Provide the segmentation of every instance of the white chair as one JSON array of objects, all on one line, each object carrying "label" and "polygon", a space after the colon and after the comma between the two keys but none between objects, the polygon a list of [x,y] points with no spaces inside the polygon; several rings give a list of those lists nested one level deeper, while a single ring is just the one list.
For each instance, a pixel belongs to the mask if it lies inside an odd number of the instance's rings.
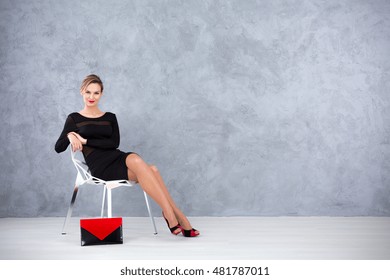
[{"label": "white chair", "polygon": [[[101,212],[101,217],[103,217],[106,197],[107,192],[107,216],[112,218],[112,195],[111,193],[112,189],[123,186],[131,187],[136,185],[137,183],[132,181],[124,180],[118,180],[106,181],[93,176],[90,174],[89,169],[84,160],[83,156],[81,152],[73,152],[71,148],[71,158],[77,170],[77,175],[74,189],[69,208],[63,225],[62,234],[66,234],[66,227],[68,223],[72,213],[73,207],[78,191],[79,187],[85,184],[98,185],[103,186],[103,196]],[[154,234],[157,234],[157,231],[153,215],[152,214],[147,194],[144,192],[145,201],[148,211],[154,230]],[[82,159],[77,158],[76,154],[79,154]]]}]

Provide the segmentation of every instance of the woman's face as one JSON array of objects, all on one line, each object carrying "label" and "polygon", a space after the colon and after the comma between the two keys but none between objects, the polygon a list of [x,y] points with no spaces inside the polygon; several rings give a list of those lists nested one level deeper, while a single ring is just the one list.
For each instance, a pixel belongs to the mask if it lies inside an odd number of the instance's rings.
[{"label": "woman's face", "polygon": [[95,83],[90,83],[82,94],[85,105],[89,107],[93,107],[97,106],[100,99],[102,95],[101,88],[99,84]]}]

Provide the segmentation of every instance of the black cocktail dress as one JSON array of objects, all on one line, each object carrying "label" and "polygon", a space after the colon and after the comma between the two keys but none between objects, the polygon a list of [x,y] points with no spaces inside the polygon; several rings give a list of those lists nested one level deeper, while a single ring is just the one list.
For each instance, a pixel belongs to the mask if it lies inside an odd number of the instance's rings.
[{"label": "black cocktail dress", "polygon": [[86,162],[92,175],[103,180],[120,180],[124,179],[128,180],[127,167],[125,161],[127,156],[134,152],[124,152],[119,150],[120,136],[118,123],[115,114],[107,111],[103,116],[96,118],[89,118],[75,112],[68,115],[62,132],[55,145],[55,150],[59,153],[66,150],[70,143],[66,135],[70,132],[75,132],[87,139],[87,143],[83,147],[82,151]]}]

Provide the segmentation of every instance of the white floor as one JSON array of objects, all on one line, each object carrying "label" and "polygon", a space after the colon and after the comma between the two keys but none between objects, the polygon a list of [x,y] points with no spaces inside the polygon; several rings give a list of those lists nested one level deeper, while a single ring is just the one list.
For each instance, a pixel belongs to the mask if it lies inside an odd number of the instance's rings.
[{"label": "white floor", "polygon": [[149,218],[141,218],[125,217],[123,223],[124,245],[80,246],[79,218],[73,217],[68,227],[68,235],[61,235],[63,218],[0,218],[0,260],[27,260],[36,259],[40,260],[83,259],[93,260],[100,259],[108,260],[129,259],[145,260],[168,259],[188,260],[205,259],[223,260],[230,259],[299,260],[390,260],[390,217],[194,217],[190,218],[193,226],[201,231],[201,236],[194,238],[186,238],[170,234],[164,220],[160,217],[156,218],[157,227],[159,231],[159,235],[153,235]]}]

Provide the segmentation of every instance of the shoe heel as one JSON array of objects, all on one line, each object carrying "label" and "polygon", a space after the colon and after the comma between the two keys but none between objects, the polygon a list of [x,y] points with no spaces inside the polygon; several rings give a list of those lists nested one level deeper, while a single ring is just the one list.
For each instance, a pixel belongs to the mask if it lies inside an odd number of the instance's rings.
[{"label": "shoe heel", "polygon": [[174,232],[178,229],[179,229],[183,230],[179,223],[175,226],[171,228],[170,226],[169,228],[169,223],[167,219],[165,217],[163,212],[162,211],[162,215],[166,222],[168,227],[172,234],[177,235],[181,232],[180,231],[176,232]]}]

